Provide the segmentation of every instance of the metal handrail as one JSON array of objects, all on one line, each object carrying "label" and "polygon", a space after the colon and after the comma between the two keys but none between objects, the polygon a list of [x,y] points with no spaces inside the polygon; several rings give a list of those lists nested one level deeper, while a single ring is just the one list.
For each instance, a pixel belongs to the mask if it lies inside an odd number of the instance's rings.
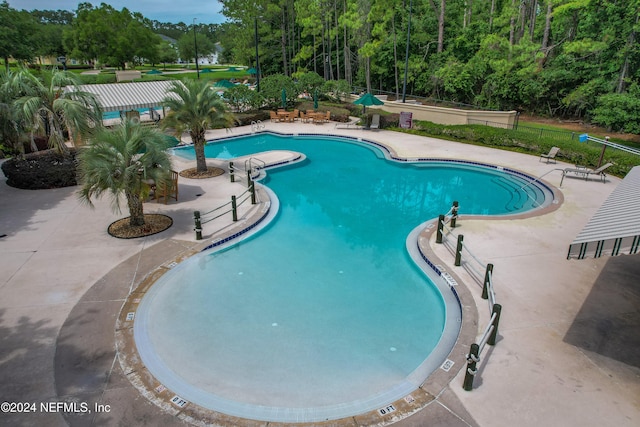
[{"label": "metal handrail", "polygon": [[608,140],[605,140],[589,136],[588,134],[585,134],[587,140],[591,141],[607,146],[625,151],[636,155],[640,155],[640,150],[635,149],[627,146],[615,143]]},{"label": "metal handrail", "polygon": [[[466,251],[473,260],[480,266],[485,268],[485,274],[483,282],[482,298],[488,300],[489,309],[491,316],[479,344],[475,343],[471,344],[470,350],[466,357],[467,361],[467,366],[464,379],[463,388],[468,391],[473,390],[473,380],[478,371],[476,365],[480,360],[480,356],[486,344],[495,345],[496,341],[502,305],[496,303],[496,297],[492,278],[493,264],[484,264],[464,243],[464,236],[458,233],[457,238],[457,243],[454,266],[462,266],[462,252]],[[446,225],[446,215],[441,215],[438,218],[438,227],[436,239],[436,243],[445,244],[443,229],[447,229],[448,233],[456,235]],[[465,262],[464,268],[473,275],[481,276],[472,263]],[[457,213],[458,206],[456,201],[454,207],[446,214],[450,213],[457,218]],[[451,225],[455,228],[455,223]]]},{"label": "metal handrail", "polygon": [[[252,160],[254,160],[261,164],[260,167],[256,166],[256,170],[260,169],[264,169],[266,166],[266,162],[258,158],[254,157],[248,157],[250,158],[246,159],[244,163],[245,167],[244,171],[249,171],[253,174],[254,167],[252,164]],[[248,167],[247,169],[247,165],[248,163]]]},{"label": "metal handrail", "polygon": [[256,120],[258,121],[252,121],[251,124],[251,131],[252,133],[258,130],[265,128],[265,124],[260,120]]}]

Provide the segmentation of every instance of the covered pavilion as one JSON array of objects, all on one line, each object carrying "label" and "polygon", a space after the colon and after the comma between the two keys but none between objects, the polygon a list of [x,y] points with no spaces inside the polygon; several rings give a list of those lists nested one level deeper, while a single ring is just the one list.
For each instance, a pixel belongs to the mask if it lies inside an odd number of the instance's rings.
[{"label": "covered pavilion", "polygon": [[[177,80],[166,80],[162,81],[137,82],[82,85],[78,86],[78,90],[94,94],[98,102],[102,108],[103,112],[110,112],[119,111],[121,118],[124,114],[128,117],[139,117],[139,109],[149,108],[151,120],[159,119],[159,117],[155,117],[155,107],[162,106],[163,116],[165,112],[163,104],[163,100],[168,96],[178,96],[170,92],[171,88]],[[69,85],[65,90],[70,91],[76,90]]]}]

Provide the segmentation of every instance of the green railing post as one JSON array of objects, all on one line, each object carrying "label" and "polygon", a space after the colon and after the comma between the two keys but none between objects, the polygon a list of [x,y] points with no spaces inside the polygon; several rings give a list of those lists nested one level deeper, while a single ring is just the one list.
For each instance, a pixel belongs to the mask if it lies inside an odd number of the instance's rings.
[{"label": "green railing post", "polygon": [[200,216],[200,212],[198,211],[194,211],[194,215],[195,227],[194,229],[196,233],[196,240],[201,240],[202,238],[202,228]]},{"label": "green railing post", "polygon": [[237,221],[237,211],[236,196],[234,195],[231,196],[232,212],[232,217],[234,222]]},{"label": "green railing post", "polygon": [[458,201],[454,201],[453,204],[451,211],[451,215],[452,215],[450,223],[451,224],[451,228],[455,228],[458,215],[459,204]]},{"label": "green railing post", "polygon": [[437,233],[436,239],[436,243],[442,243],[443,239],[443,235],[442,233],[443,229],[444,215],[440,214],[438,218]]},{"label": "green railing post", "polygon": [[479,345],[475,343],[471,344],[470,351],[467,357],[467,367],[464,380],[463,387],[465,391],[471,391],[473,387],[473,381],[477,371],[476,365],[479,360],[478,354],[479,352]]},{"label": "green railing post", "polygon": [[490,277],[493,271],[493,264],[488,264],[486,268],[486,270],[483,284],[482,297],[484,299],[488,299],[488,284],[489,286]]},{"label": "green railing post", "polygon": [[235,182],[234,170],[233,161],[231,161],[230,160],[229,165],[230,181],[233,182]]},{"label": "green railing post", "polygon": [[495,312],[496,316],[493,324],[494,328],[491,333],[487,341],[487,344],[491,345],[495,345],[498,331],[498,326],[501,314],[501,305],[499,304],[494,304],[492,312],[492,318]]},{"label": "green railing post", "polygon": [[463,246],[463,235],[459,235],[457,241],[457,245],[454,265],[456,266],[460,266],[461,264],[461,254]]},{"label": "green railing post", "polygon": [[256,204],[256,198],[255,185],[254,181],[251,181],[250,187],[251,199],[251,204],[254,205]]}]

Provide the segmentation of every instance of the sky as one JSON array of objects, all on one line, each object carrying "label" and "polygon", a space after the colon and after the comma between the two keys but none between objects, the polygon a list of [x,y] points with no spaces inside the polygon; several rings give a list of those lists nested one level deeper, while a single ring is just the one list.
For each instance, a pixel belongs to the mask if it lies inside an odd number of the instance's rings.
[{"label": "sky", "polygon": [[19,10],[66,10],[75,11],[79,3],[90,3],[97,8],[102,3],[106,3],[119,10],[125,7],[131,12],[140,12],[144,17],[162,22],[166,22],[191,24],[196,17],[196,23],[204,24],[221,23],[226,19],[221,13],[222,5],[216,0],[97,0],[88,0],[84,1],[72,0],[7,0],[11,8]]}]

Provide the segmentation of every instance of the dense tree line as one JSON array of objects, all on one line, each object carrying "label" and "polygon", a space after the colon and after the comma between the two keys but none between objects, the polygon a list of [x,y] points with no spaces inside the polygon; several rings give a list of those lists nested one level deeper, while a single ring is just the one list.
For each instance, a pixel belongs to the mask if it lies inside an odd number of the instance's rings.
[{"label": "dense tree line", "polygon": [[640,1],[634,0],[406,0],[400,2],[392,0],[222,0],[223,12],[230,21],[222,25],[221,38],[230,61],[255,64],[254,26],[259,32],[260,66],[264,74],[279,72],[293,76],[304,70],[316,71],[327,79],[345,79],[354,85],[401,94],[404,79],[405,53],[410,15],[411,23],[407,80],[409,93],[499,109],[514,109],[556,116],[583,117],[608,126],[640,133],[640,123],[633,117],[638,109],[638,86],[640,51],[636,42],[640,13]]},{"label": "dense tree line", "polygon": [[[109,65],[121,68],[145,62],[153,64],[160,63],[175,62],[179,55],[182,59],[193,61],[195,57],[194,34],[195,29],[198,45],[198,56],[203,57],[215,51],[217,25],[213,24],[199,23],[195,25],[163,23],[147,19],[139,13],[129,11],[126,7],[119,11],[103,2],[98,8],[89,3],[80,3],[75,12],[60,10],[47,10],[19,11],[12,8],[4,0],[0,5],[0,27],[6,30],[0,32],[0,52],[7,68],[9,58],[26,62],[37,62],[48,57],[60,57],[64,56],[96,65]],[[165,35],[164,39],[158,35]]]},{"label": "dense tree line", "polygon": [[[199,23],[195,26],[201,56],[213,51],[215,41],[223,46],[222,61],[257,66],[255,37],[257,32],[261,75],[282,74],[296,78],[310,70],[329,80],[345,80],[353,85],[400,95],[405,81],[405,51],[409,52],[406,73],[407,93],[459,102],[492,109],[513,109],[546,115],[583,118],[621,131],[640,132],[639,101],[640,53],[636,34],[640,26],[640,0],[259,0],[221,0],[227,22],[220,25]],[[97,8],[82,2],[73,17],[61,11],[16,12],[5,2],[0,5],[0,22],[6,30],[0,34],[0,52],[4,58],[28,59],[38,55],[66,54],[121,66],[143,59],[153,63],[167,61],[168,50],[153,34],[163,34],[176,39],[182,58],[193,58],[193,24],[171,24],[152,21],[125,9],[118,11],[104,4]],[[40,37],[40,30],[48,26],[52,37]],[[58,35],[62,28],[64,36],[61,43]]]}]

